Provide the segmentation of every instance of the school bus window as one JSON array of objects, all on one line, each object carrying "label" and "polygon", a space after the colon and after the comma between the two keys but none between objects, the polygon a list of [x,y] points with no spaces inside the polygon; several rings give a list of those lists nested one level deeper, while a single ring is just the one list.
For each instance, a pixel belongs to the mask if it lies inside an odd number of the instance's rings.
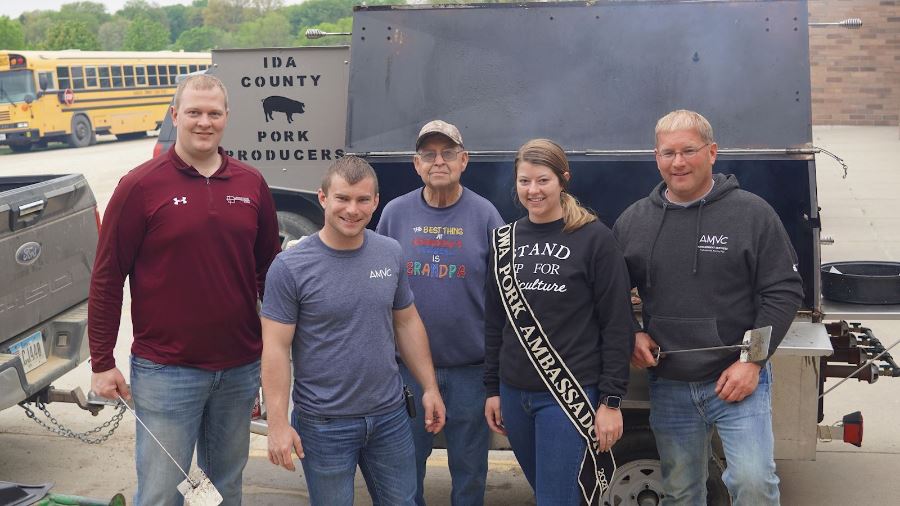
[{"label": "school bus window", "polygon": [[125,87],[134,87],[134,67],[130,65],[127,65],[123,67],[125,79],[124,81]]},{"label": "school bus window", "polygon": [[97,71],[97,67],[85,67],[85,77],[86,87],[91,88],[95,88],[98,86]]},{"label": "school bus window", "polygon": [[186,65],[180,65],[179,68],[179,75],[184,75],[188,73],[188,66]]},{"label": "school bus window", "polygon": [[197,71],[198,66],[196,65],[189,65],[189,72],[192,73]]},{"label": "school bus window", "polygon": [[206,65],[200,65],[199,68],[201,70],[205,70],[209,67]]},{"label": "school bus window", "polygon": [[84,89],[84,82],[83,67],[79,66],[71,66],[72,89]]},{"label": "school bus window", "polygon": [[170,83],[174,85],[176,83],[176,79],[178,74],[177,65],[169,65],[168,68],[168,73],[170,77]]},{"label": "school bus window", "polygon": [[156,67],[152,65],[147,65],[148,83],[149,86],[157,86],[158,82],[156,72]]},{"label": "school bus window", "polygon": [[38,80],[39,86],[42,91],[44,91],[55,88],[54,84],[53,71],[48,71],[46,72],[40,72]]},{"label": "school bus window", "polygon": [[111,66],[112,82],[112,87],[119,88],[123,87],[122,72],[120,66]]},{"label": "school bus window", "polygon": [[57,73],[59,80],[59,89],[65,89],[70,88],[69,67],[58,66],[57,69]]},{"label": "school bus window", "polygon": [[135,67],[136,75],[136,81],[137,85],[142,86],[146,85],[145,68],[142,66]]},{"label": "school bus window", "polygon": [[[3,90],[0,94],[0,103],[5,104],[15,104],[23,101],[29,96],[33,99],[35,98],[34,79],[32,71],[23,69],[24,70],[13,70],[0,73],[0,90]],[[11,126],[15,129],[15,123]]]},{"label": "school bus window", "polygon": [[169,83],[169,81],[166,70],[167,67],[164,65],[157,66],[159,81],[160,86],[167,86]]},{"label": "school bus window", "polygon": [[99,67],[99,83],[101,88],[110,88],[110,70],[108,66]]}]

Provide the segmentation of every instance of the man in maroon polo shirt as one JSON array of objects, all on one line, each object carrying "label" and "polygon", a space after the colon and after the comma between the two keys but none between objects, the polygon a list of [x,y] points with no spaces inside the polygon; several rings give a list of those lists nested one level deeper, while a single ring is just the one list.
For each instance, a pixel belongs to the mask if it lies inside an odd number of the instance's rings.
[{"label": "man in maroon polo shirt", "polygon": [[[189,467],[196,446],[198,462],[229,505],[241,504],[241,474],[248,458],[250,413],[259,384],[259,362],[262,344],[256,300],[262,295],[266,271],[280,248],[276,215],[270,189],[258,171],[226,155],[219,145],[228,117],[227,91],[219,79],[208,75],[187,76],[179,85],[171,112],[178,136],[174,148],[132,170],[121,179],[104,214],[90,291],[89,331],[92,360],[92,390],[105,398],[133,397],[137,414],[184,469]],[[180,505],[183,500],[176,487],[184,477],[142,427],[136,431],[136,462],[138,482],[135,505]],[[124,278],[129,277],[134,338],[131,351],[130,390],[113,357],[121,313]]]}]

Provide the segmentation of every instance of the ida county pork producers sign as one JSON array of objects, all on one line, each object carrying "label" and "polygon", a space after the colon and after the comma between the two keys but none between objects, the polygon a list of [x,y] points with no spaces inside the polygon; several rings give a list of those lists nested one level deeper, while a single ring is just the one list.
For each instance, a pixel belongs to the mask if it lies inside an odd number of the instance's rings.
[{"label": "ida county pork producers sign", "polygon": [[230,155],[259,169],[272,187],[314,191],[318,188],[321,176],[330,164],[344,154],[345,136],[349,47],[316,47],[213,50],[213,73],[225,83],[229,93],[229,119],[222,145]]}]

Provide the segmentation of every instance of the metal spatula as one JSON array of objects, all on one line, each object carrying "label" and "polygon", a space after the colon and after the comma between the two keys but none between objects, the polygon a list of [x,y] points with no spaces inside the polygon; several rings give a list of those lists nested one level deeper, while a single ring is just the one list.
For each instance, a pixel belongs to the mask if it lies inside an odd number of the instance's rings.
[{"label": "metal spatula", "polygon": [[663,351],[658,348],[654,351],[654,356],[657,361],[667,355],[685,353],[692,353],[725,350],[732,350],[741,349],[740,362],[758,362],[766,359],[769,354],[769,346],[771,339],[772,326],[768,326],[761,328],[746,331],[741,345],[721,346],[667,351]]},{"label": "metal spatula", "polygon": [[185,497],[184,506],[217,506],[223,502],[223,498],[211,481],[202,470],[198,468],[191,471],[190,476],[171,455],[154,434],[149,429],[122,397],[118,396],[120,402],[122,402],[140,424],[157,443],[160,447],[184,475],[186,479],[178,485],[177,489]]}]

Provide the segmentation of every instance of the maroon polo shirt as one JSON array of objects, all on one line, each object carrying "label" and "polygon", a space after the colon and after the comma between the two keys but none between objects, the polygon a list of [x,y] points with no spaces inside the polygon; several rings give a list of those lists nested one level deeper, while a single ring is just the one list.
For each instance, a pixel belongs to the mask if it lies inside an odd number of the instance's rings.
[{"label": "maroon polo shirt", "polygon": [[223,164],[209,179],[177,157],[174,148],[132,170],[121,179],[105,211],[91,280],[88,326],[93,372],[102,372],[116,367],[113,353],[119,329],[124,279],[129,277],[134,338],[131,354],[159,363],[218,370],[251,363],[261,357],[261,326],[256,310],[257,297],[262,295],[265,273],[281,246],[272,194],[259,171],[228,156],[219,148]]}]

